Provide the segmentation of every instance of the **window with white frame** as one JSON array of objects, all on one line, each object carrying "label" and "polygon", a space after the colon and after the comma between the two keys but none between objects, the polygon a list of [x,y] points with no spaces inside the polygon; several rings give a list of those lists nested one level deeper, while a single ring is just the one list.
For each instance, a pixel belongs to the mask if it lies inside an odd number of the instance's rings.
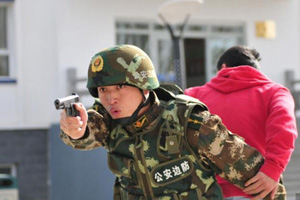
[{"label": "window with white frame", "polygon": [[[189,87],[203,84],[211,79],[216,73],[216,63],[220,55],[228,48],[234,45],[241,44],[241,45],[245,44],[245,27],[243,23],[225,24],[212,24],[192,23],[187,25],[184,31],[183,38],[183,47],[182,51],[185,55],[185,67],[187,72],[187,86]],[[173,64],[173,57],[172,42],[170,34],[166,28],[162,25],[152,21],[138,21],[121,19],[116,21],[116,44],[132,44],[139,47],[149,54],[155,67],[160,82],[171,82],[175,83],[175,74]],[[180,26],[174,27],[175,33],[179,33]]]},{"label": "window with white frame", "polygon": [[17,168],[16,164],[12,163],[0,163],[0,174],[7,174],[12,176],[15,177],[17,176]]},{"label": "window with white frame", "polygon": [[8,72],[9,68],[8,63],[8,57],[7,38],[7,8],[5,7],[0,7],[0,75],[3,76],[8,76],[9,73]]},{"label": "window with white frame", "polygon": [[12,81],[14,76],[14,72],[12,58],[13,57],[12,52],[12,27],[13,23],[12,16],[12,2],[14,1],[5,0],[7,1],[0,0],[0,83],[3,82]]}]

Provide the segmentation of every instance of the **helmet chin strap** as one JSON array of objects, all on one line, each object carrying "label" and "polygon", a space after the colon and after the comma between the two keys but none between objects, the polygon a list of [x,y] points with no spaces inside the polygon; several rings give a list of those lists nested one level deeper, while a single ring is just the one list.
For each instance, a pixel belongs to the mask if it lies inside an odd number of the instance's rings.
[{"label": "helmet chin strap", "polygon": [[115,119],[114,120],[115,123],[120,124],[124,126],[128,125],[132,123],[137,119],[139,111],[144,107],[148,105],[150,103],[150,99],[149,96],[151,95],[145,95],[142,89],[139,89],[142,94],[143,98],[143,100],[139,105],[136,110],[135,110],[131,116],[127,117],[126,117]]}]

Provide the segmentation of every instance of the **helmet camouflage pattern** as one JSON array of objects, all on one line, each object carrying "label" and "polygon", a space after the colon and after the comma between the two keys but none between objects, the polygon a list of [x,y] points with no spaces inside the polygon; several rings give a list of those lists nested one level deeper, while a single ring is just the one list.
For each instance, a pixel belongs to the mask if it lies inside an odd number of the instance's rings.
[{"label": "helmet camouflage pattern", "polygon": [[120,45],[110,48],[106,49],[99,52],[93,57],[90,63],[88,71],[88,78],[87,87],[90,93],[94,97],[98,97],[97,87],[108,86],[112,85],[125,84],[129,84],[141,89],[151,90],[159,87],[159,81],[158,81],[154,67],[149,57],[144,51],[137,47],[132,45]]}]

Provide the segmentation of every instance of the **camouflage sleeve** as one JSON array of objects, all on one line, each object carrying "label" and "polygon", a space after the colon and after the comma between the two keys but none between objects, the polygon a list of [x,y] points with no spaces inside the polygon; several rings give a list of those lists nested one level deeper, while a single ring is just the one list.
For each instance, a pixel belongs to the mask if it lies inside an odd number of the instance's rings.
[{"label": "camouflage sleeve", "polygon": [[109,120],[106,115],[105,111],[100,109],[105,109],[97,104],[101,104],[100,103],[96,101],[92,108],[88,110],[88,117],[87,128],[85,134],[82,138],[78,139],[74,139],[70,138],[67,134],[62,131],[61,132],[60,137],[65,144],[79,150],[89,150],[97,148],[102,146],[106,148],[107,146],[106,140],[108,135],[109,135],[108,124]]},{"label": "camouflage sleeve", "polygon": [[220,118],[216,115],[209,114],[209,111],[204,111],[197,114],[193,114],[188,118],[187,139],[193,149],[199,157],[202,160],[211,167],[222,177],[241,188],[244,188],[245,182],[255,175],[259,170],[264,161],[262,155],[255,149],[246,144],[242,138],[231,133],[222,123]]}]

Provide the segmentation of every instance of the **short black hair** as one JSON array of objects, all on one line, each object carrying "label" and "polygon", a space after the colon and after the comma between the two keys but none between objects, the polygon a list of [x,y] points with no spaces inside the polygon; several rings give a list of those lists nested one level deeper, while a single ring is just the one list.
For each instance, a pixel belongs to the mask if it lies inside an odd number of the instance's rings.
[{"label": "short black hair", "polygon": [[228,68],[229,67],[235,67],[243,65],[247,65],[251,66],[255,68],[259,68],[259,62],[261,59],[260,54],[254,49],[247,46],[243,46],[239,45],[238,46],[234,46],[226,50],[221,56],[218,61],[217,65],[217,69],[219,70],[222,68],[222,64],[226,64]]}]

